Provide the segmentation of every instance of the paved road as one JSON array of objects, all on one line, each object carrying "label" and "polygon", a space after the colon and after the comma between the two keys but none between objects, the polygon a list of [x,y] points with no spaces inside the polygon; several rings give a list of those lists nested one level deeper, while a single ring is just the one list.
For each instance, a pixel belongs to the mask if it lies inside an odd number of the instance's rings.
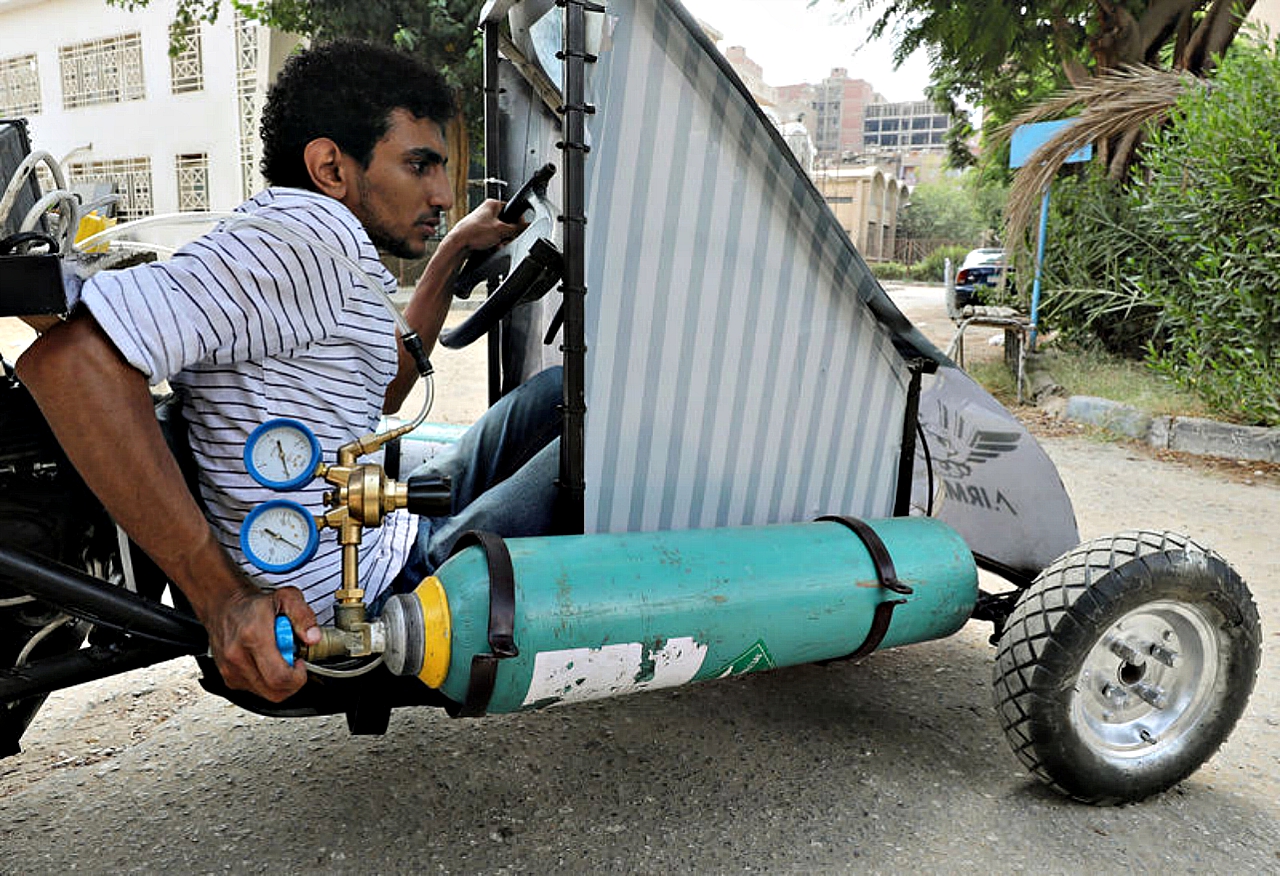
[{"label": "paved road", "polygon": [[196,691],[189,668],[179,663],[61,694],[37,717],[26,753],[0,764],[0,872],[92,872],[454,872],[458,873],[627,872],[1248,873],[1280,872],[1280,554],[1277,550],[1280,487],[1159,460],[1122,445],[1054,438],[1045,442],[1074,498],[1084,538],[1132,526],[1177,528],[1201,538],[1234,562],[1254,588],[1265,627],[1264,663],[1250,708],[1231,740],[1202,770],[1172,791],[1136,806],[1098,810],[1062,800],[1029,778],[1004,744],[990,705],[989,627],[974,623],[950,639],[874,655],[857,665],[811,666],[533,714],[460,722],[426,710],[397,713],[385,738],[349,738],[342,719],[276,720],[258,718]]}]

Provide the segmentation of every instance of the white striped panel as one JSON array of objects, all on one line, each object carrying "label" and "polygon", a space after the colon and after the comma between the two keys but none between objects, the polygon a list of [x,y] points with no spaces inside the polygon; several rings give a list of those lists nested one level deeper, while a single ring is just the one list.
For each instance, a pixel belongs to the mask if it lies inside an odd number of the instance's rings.
[{"label": "white striped panel", "polygon": [[720,72],[663,4],[622,2],[609,6],[619,19],[612,46],[593,73],[610,103],[593,120],[588,234],[587,519],[589,531],[670,528],[792,520],[825,511],[884,515],[892,506],[906,382],[902,361],[856,292],[866,266],[854,259],[840,276],[835,264],[847,245],[812,193],[774,153],[775,145],[735,90],[725,89]]}]

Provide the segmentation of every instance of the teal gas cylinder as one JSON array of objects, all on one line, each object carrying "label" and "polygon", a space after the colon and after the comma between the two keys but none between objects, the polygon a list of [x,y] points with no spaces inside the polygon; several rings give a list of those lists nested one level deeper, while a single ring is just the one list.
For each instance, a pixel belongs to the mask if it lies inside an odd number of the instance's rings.
[{"label": "teal gas cylinder", "polygon": [[[962,539],[946,525],[928,518],[896,518],[869,522],[890,553],[899,581],[913,590],[903,597],[881,587],[871,555],[856,534],[837,522],[821,522],[772,526],[507,540],[515,581],[514,637],[519,656],[500,660],[487,712],[499,713],[612,696],[846,656],[866,640],[877,605],[889,599],[905,599],[894,611],[881,648],[945,637],[957,631],[969,617],[977,599],[977,575],[973,557]],[[426,630],[426,643],[401,671],[416,675],[458,703],[466,700],[474,654],[489,654],[489,580],[485,554],[476,546],[456,554],[396,608],[416,611]]]}]

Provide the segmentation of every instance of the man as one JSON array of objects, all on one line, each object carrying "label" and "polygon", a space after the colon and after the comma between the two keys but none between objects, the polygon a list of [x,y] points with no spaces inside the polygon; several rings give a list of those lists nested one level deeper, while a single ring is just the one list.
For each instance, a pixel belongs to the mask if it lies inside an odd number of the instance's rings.
[{"label": "man", "polygon": [[[363,282],[297,237],[316,240],[342,252],[389,292],[396,287],[374,247],[405,257],[420,257],[452,202],[442,125],[455,113],[452,97],[441,77],[399,52],[354,42],[335,42],[298,54],[287,62],[263,109],[263,170],[272,186],[237,209],[262,222],[220,228],[187,246],[168,262],[97,276],[86,283],[72,318],[40,337],[18,361],[18,370],[77,468],[117,521],[183,592],[208,631],[214,657],[227,684],[279,702],[303,686],[306,668],[286,666],[274,646],[274,617],[285,613],[303,642],[318,642],[317,615],[327,616],[337,584],[340,550],[331,537],[310,564],[287,579],[256,573],[238,552],[237,532],[244,515],[271,496],[248,478],[241,455],[246,436],[265,419],[288,415],[312,425],[330,462],[338,446],[372,429],[380,412],[397,410],[417,377],[411,358],[398,343],[393,319]],[[419,575],[442,562],[457,535],[467,528],[486,528],[512,536],[547,532],[559,428],[559,374],[548,371],[491,409],[439,468],[455,480],[455,515],[420,522],[402,512],[368,535],[361,549],[361,585],[372,600],[399,574]],[[502,203],[490,200],[457,224],[439,244],[404,313],[429,352],[448,313],[450,280],[469,253],[507,242],[521,230],[496,219]],[[165,380],[182,392],[207,520],[191,496],[156,424],[148,386]],[[291,496],[318,513],[323,483]],[[291,234],[275,235],[263,222],[283,224]]]}]

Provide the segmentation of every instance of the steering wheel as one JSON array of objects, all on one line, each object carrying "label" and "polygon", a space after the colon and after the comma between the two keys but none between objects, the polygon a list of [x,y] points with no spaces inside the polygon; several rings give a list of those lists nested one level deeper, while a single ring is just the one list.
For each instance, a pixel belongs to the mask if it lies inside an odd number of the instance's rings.
[{"label": "steering wheel", "polygon": [[[467,259],[454,281],[452,289],[454,296],[463,299],[469,298],[476,286],[507,272],[512,264],[518,264],[530,248],[533,240],[540,236],[549,236],[549,231],[535,229],[539,224],[536,217],[527,229],[507,245],[473,253]],[[517,191],[508,201],[498,215],[499,221],[509,224],[517,223],[545,197],[548,183],[556,171],[555,164],[548,163],[539,168]]]},{"label": "steering wheel", "polygon": [[446,348],[458,349],[466,346],[488,332],[517,305],[536,300],[546,294],[563,275],[563,257],[557,248],[545,237],[537,237],[516,267],[489,296],[479,308],[458,327],[440,334],[439,343]]}]

